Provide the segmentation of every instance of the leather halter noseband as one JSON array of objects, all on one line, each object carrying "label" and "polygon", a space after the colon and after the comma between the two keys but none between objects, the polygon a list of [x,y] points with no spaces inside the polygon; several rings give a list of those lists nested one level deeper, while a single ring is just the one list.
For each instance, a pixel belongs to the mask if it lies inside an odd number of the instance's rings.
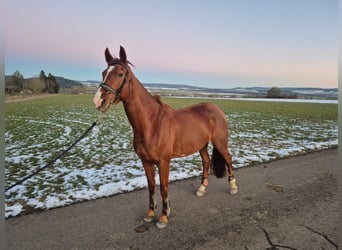
[{"label": "leather halter noseband", "polygon": [[109,64],[108,65],[108,66],[112,66],[118,64],[119,64],[125,68],[126,69],[126,73],[124,78],[121,84],[118,89],[115,89],[110,86],[104,82],[103,82],[98,86],[104,89],[109,92],[111,92],[114,96],[115,97],[113,101],[110,101],[110,104],[115,104],[117,100],[120,96],[125,84],[126,84],[129,71],[126,67],[127,66],[122,65],[122,63],[118,62],[113,62]]}]

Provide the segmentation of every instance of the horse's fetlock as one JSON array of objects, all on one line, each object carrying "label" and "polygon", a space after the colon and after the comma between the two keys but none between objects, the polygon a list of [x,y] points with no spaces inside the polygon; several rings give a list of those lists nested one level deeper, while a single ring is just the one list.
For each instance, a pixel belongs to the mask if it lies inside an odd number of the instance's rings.
[{"label": "horse's fetlock", "polygon": [[170,200],[168,199],[164,202],[163,203],[163,207],[162,211],[163,215],[166,215],[168,217],[170,215],[171,209],[170,204]]},{"label": "horse's fetlock", "polygon": [[209,184],[208,179],[209,178],[204,178],[203,177],[202,184],[204,187],[208,187]]}]

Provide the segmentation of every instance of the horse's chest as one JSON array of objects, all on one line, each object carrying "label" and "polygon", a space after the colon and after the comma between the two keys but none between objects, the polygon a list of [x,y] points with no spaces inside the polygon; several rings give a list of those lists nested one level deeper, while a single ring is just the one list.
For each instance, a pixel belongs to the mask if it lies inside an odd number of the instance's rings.
[{"label": "horse's chest", "polygon": [[165,151],[166,148],[160,147],[155,143],[148,142],[140,139],[134,139],[134,147],[135,151],[141,160],[146,161],[158,162],[160,158],[164,156],[166,152]]},{"label": "horse's chest", "polygon": [[149,154],[147,149],[143,146],[139,145],[135,147],[134,147],[136,152],[140,159],[148,161],[151,161],[152,160]]}]

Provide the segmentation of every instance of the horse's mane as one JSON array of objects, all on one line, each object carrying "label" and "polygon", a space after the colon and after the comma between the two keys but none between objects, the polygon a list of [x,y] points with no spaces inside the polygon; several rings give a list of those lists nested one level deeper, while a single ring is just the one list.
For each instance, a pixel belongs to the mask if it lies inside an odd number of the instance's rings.
[{"label": "horse's mane", "polygon": [[159,95],[153,95],[153,98],[160,104],[162,104],[161,100],[161,96]]},{"label": "horse's mane", "polygon": [[[121,62],[119,58],[115,57],[114,58],[109,64],[120,63],[121,65]],[[128,60],[127,59],[127,63],[133,67],[135,67],[135,65]]]},{"label": "horse's mane", "polygon": [[161,101],[161,96],[159,95],[153,95],[152,97],[154,98],[161,107],[168,110],[172,110],[172,108],[167,104]]}]

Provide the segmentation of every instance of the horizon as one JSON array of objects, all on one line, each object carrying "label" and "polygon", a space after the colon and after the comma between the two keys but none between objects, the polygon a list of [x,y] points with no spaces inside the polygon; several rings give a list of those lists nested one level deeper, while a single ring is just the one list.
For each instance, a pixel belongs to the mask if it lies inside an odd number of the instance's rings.
[{"label": "horizon", "polygon": [[[141,82],[143,85],[146,84],[166,85],[183,86],[195,88],[212,89],[228,89],[226,90],[233,89],[237,89],[242,88],[240,89],[259,88],[267,88],[271,89],[273,87],[277,87],[283,89],[289,88],[298,89],[338,89],[338,86],[334,87],[326,87],[316,86],[318,87],[307,86],[301,87],[303,86],[295,86],[297,87],[291,86],[267,86],[255,85],[240,87],[242,86],[234,87],[217,87],[199,86],[189,83],[177,83],[157,82]],[[68,78],[59,75],[55,75],[50,72],[54,77],[59,77],[63,78],[67,80],[71,80],[77,82],[81,84],[93,82],[101,83],[103,81],[99,80],[80,80]],[[28,77],[23,76],[25,80],[26,79],[35,78],[39,78],[39,75],[36,75]],[[13,75],[11,74],[7,75],[5,75],[6,77],[11,76]]]},{"label": "horizon", "polygon": [[17,69],[26,79],[38,75],[40,70],[75,81],[101,81],[101,73],[105,68],[104,51],[107,46],[113,55],[118,55],[120,44],[126,49],[128,58],[135,66],[132,71],[140,81],[146,83],[162,83],[214,88],[265,87],[338,88],[337,29],[337,0],[328,0],[272,1],[268,0],[248,1],[210,1],[165,2],[149,0],[143,3],[133,0],[122,2],[85,2],[81,0],[52,2],[37,0],[28,4],[22,0],[15,0],[6,2],[5,20],[6,28],[4,33],[5,47],[5,75],[12,75]]}]

